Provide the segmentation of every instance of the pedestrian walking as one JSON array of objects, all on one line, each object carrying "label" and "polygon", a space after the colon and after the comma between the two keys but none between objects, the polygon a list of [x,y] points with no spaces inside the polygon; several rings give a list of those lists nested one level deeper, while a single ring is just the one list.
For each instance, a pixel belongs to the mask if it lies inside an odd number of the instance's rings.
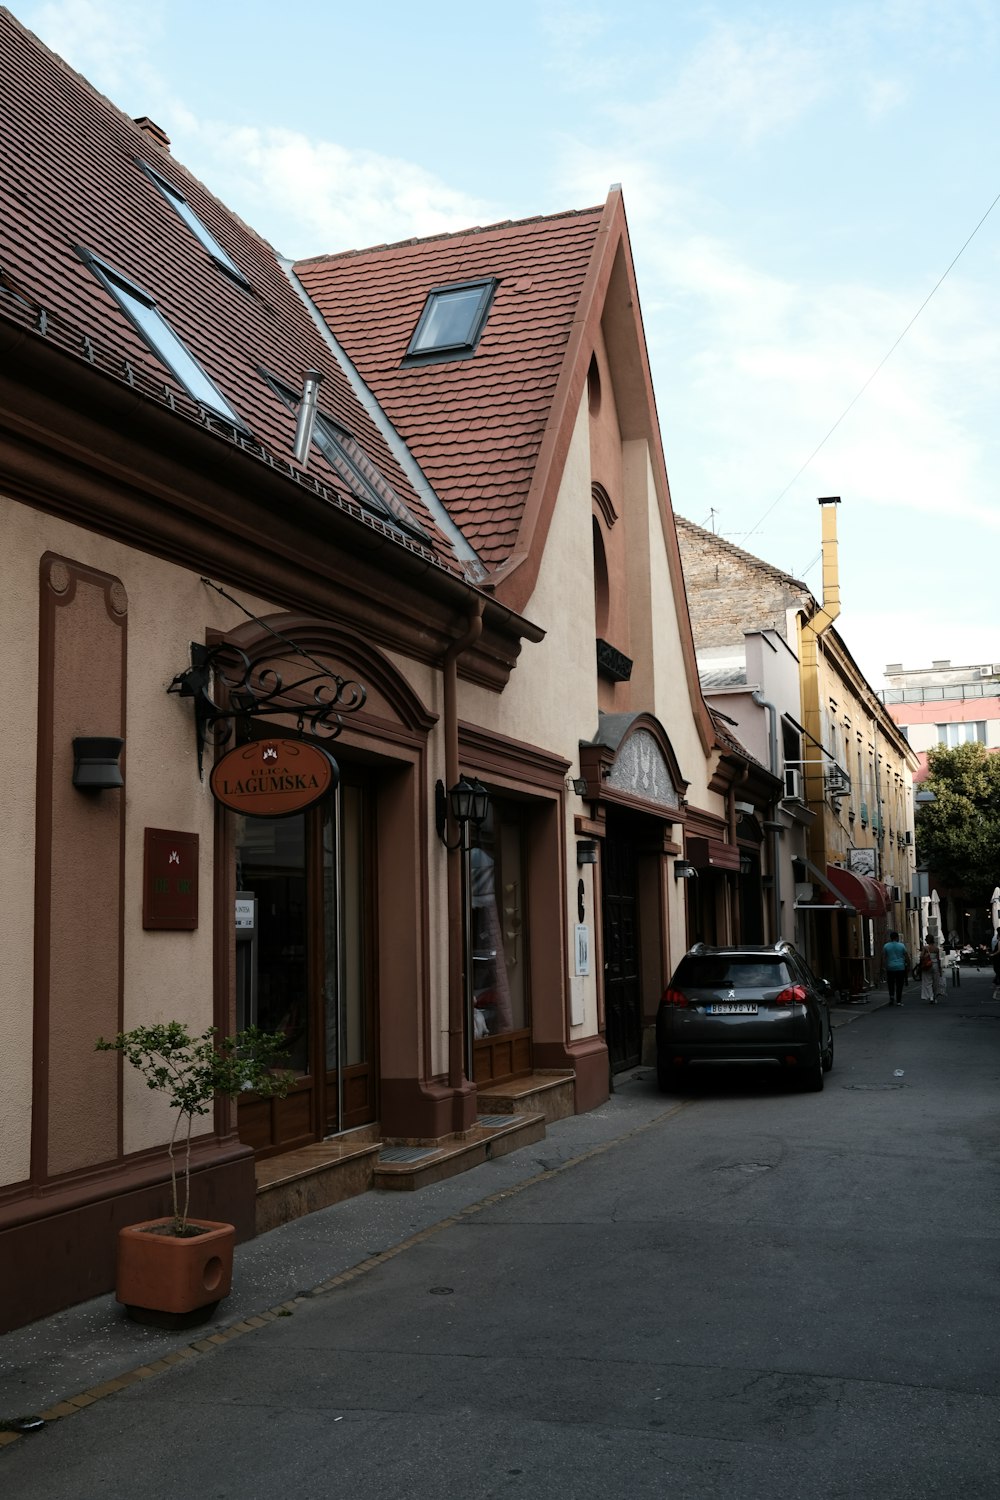
[{"label": "pedestrian walking", "polygon": [[934,936],[927,936],[922,944],[918,958],[915,974],[919,977],[921,986],[920,997],[922,1001],[935,1005],[944,992],[944,979],[940,953]]},{"label": "pedestrian walking", "polygon": [[883,947],[883,963],[891,1005],[903,1006],[903,993],[910,964],[909,954],[897,931],[890,931]]}]

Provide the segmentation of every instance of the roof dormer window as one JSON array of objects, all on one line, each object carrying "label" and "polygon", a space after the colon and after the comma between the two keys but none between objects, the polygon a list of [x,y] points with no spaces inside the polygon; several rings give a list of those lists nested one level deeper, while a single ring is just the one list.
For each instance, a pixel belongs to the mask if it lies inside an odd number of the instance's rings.
[{"label": "roof dormer window", "polygon": [[480,280],[439,286],[431,289],[404,357],[404,363],[412,363],[469,357],[474,353],[484,328],[498,282],[495,277]]},{"label": "roof dormer window", "polygon": [[246,424],[238,417],[199,363],[186,347],[159,311],[153,299],[138,286],[104,264],[87,251],[80,251],[82,257],[136,328],[153,353],[173,374],[192,400],[218,415],[235,427],[247,431]]},{"label": "roof dormer window", "polygon": [[191,206],[178,189],[157,173],[144,161],[137,159],[140,167],[220,267],[244,288],[250,290],[250,284],[228,254],[198,217]]}]

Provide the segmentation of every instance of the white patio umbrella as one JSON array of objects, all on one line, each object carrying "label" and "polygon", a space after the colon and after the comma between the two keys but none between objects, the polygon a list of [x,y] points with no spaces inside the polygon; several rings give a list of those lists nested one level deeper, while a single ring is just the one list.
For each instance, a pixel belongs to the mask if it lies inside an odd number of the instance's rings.
[{"label": "white patio umbrella", "polygon": [[992,927],[995,938],[1000,926],[1000,886],[994,888],[990,902],[990,910]]},{"label": "white patio umbrella", "polygon": [[940,898],[937,891],[933,889],[929,898],[929,913],[927,927],[929,935],[938,940],[941,930],[940,907]]}]

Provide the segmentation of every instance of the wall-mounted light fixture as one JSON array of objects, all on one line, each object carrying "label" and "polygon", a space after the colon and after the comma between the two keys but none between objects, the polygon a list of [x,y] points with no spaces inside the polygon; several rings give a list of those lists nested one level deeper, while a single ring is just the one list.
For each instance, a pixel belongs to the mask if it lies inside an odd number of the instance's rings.
[{"label": "wall-mounted light fixture", "polygon": [[685,880],[697,877],[698,872],[695,866],[688,861],[678,860],[674,864],[673,871],[675,880]]},{"label": "wall-mounted light fixture", "polygon": [[739,801],[734,801],[734,808],[737,813],[742,816],[753,816],[755,809],[753,802]]},{"label": "wall-mounted light fixture", "polygon": [[586,795],[588,784],[586,778],[574,778],[572,782],[573,790],[577,795],[582,797]]},{"label": "wall-mounted light fixture", "polygon": [[123,739],[115,737],[79,737],[73,739],[74,766],[72,780],[74,786],[83,791],[94,792],[122,787],[124,783],[118,762],[124,743]]},{"label": "wall-mounted light fixture", "polygon": [[739,868],[741,876],[745,877],[751,874],[753,867],[753,861],[750,855],[742,854],[740,857]]},{"label": "wall-mounted light fixture", "polygon": [[581,840],[576,843],[576,861],[578,866],[589,865],[596,865],[598,858],[598,849],[596,840]]},{"label": "wall-mounted light fixture", "polygon": [[[446,795],[443,781],[437,781],[435,792],[435,812],[437,833],[448,849],[463,847],[467,825],[471,822],[478,827],[487,818],[490,808],[490,794],[479,780],[470,781],[463,776]],[[449,811],[453,820],[459,825],[459,840],[454,843],[449,843],[446,836],[447,822]]]}]

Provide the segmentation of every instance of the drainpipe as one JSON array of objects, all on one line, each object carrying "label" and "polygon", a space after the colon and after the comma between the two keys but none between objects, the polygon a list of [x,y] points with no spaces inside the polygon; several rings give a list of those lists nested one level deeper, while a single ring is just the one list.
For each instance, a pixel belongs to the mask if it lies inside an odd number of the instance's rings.
[{"label": "drainpipe", "polygon": [[[772,845],[771,871],[772,875],[773,941],[777,941],[782,937],[781,923],[780,827],[774,817],[770,830]],[[767,709],[769,717],[769,758],[771,774],[779,777],[779,766],[777,742],[777,710],[775,705],[764,698],[759,688],[751,692],[751,699],[757,705]]]},{"label": "drainpipe", "polygon": [[[454,1095],[455,1129],[466,1128],[460,1096],[470,1088],[465,1082],[464,1060],[465,1006],[466,988],[463,977],[463,893],[466,829],[462,828],[462,844],[448,851],[447,890],[449,945],[448,991],[449,1001],[448,1046],[448,1084]],[[443,663],[445,761],[446,792],[457,783],[459,776],[459,757],[457,699],[457,662],[462,653],[477,641],[482,634],[485,600],[479,597],[468,620],[466,632],[448,648]]]}]

